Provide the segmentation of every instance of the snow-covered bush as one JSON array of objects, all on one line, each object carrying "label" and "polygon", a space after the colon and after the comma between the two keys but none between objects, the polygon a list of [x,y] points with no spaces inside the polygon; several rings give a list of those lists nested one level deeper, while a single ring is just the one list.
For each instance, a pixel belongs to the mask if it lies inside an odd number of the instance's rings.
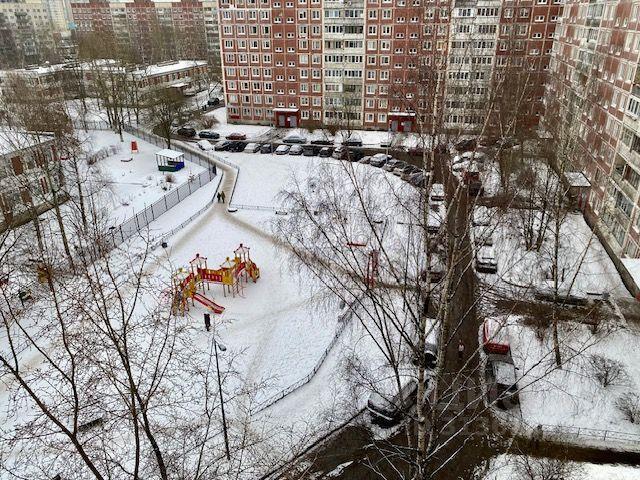
[{"label": "snow-covered bush", "polygon": [[603,387],[607,387],[610,385],[627,385],[629,381],[628,375],[622,362],[604,357],[604,356],[596,354],[591,354],[588,359],[592,377]]},{"label": "snow-covered bush", "polygon": [[166,183],[176,183],[176,178],[174,174],[172,173],[167,173],[166,175],[165,173],[164,179]]},{"label": "snow-covered bush", "polygon": [[632,423],[636,424],[640,423],[640,397],[637,393],[629,391],[624,394],[616,400],[616,406],[626,419]]}]

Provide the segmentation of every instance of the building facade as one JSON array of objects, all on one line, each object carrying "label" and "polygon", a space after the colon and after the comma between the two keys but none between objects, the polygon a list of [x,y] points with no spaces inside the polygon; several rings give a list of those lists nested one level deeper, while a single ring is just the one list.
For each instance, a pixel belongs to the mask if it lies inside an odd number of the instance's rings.
[{"label": "building facade", "polygon": [[184,58],[205,58],[211,66],[219,71],[220,53],[217,0],[199,2],[192,0],[166,1],[138,0],[112,2],[100,0],[72,1],[71,8],[76,30],[79,37],[98,34],[98,42],[101,34],[111,37],[124,47],[130,48],[135,54],[137,62],[149,64]]},{"label": "building facade", "polygon": [[[269,0],[221,0],[219,12],[221,29],[221,57],[230,120],[278,125],[287,127],[302,124],[344,122],[359,128],[401,131],[415,131],[426,126],[434,109],[440,111],[442,128],[467,131],[484,129],[499,65],[517,65],[534,73],[527,75],[532,92],[528,97],[529,123],[537,124],[543,106],[542,101],[556,21],[561,10],[560,0],[462,0]],[[442,98],[444,92],[445,105],[437,105],[435,98]]]},{"label": "building facade", "polygon": [[[584,172],[591,184],[586,213],[596,220],[614,253],[619,256],[640,257],[640,121],[640,76],[638,72],[640,49],[640,3],[636,1],[580,1],[568,0],[565,4],[551,61],[551,75],[545,98],[549,109],[559,109],[567,120],[563,123],[567,136],[574,146],[569,159],[572,169]],[[556,124],[546,128],[557,128]]]}]

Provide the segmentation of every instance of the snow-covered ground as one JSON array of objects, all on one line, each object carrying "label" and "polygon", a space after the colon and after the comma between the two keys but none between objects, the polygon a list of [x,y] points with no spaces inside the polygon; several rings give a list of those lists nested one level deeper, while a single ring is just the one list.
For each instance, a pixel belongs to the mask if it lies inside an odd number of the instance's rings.
[{"label": "snow-covered ground", "polygon": [[[85,150],[89,156],[103,157],[90,167],[89,171],[93,181],[104,186],[98,197],[101,206],[108,210],[114,223],[120,223],[159,199],[191,178],[204,171],[204,167],[185,160],[185,167],[179,171],[169,173],[159,171],[154,154],[161,149],[127,133],[123,133],[124,142],[120,141],[119,135],[111,131],[90,130],[87,134],[79,130],[78,134]],[[138,153],[131,153],[131,141],[137,142]],[[172,181],[168,182],[169,177]]]},{"label": "snow-covered ground", "polygon": [[221,136],[223,138],[229,134],[237,132],[246,134],[248,140],[258,137],[264,136],[269,131],[271,127],[258,125],[236,125],[227,123],[227,112],[225,107],[219,107],[205,114],[206,116],[210,116],[214,118],[216,123],[209,129],[218,132]]},{"label": "snow-covered ground", "polygon": [[[574,322],[560,322],[559,327],[560,350],[563,363],[562,369],[556,367],[552,337],[549,328],[542,338],[531,325],[532,320],[515,315],[502,318],[511,347],[511,354],[517,367],[520,407],[502,414],[517,426],[520,412],[525,425],[531,429],[541,424],[546,434],[569,438],[578,443],[601,444],[605,441],[632,445],[640,440],[640,427],[630,422],[615,404],[626,392],[640,393],[640,352],[636,347],[640,339],[640,332],[634,327],[623,328],[611,320],[602,325],[597,333],[593,334],[587,325]],[[613,378],[610,385],[604,387],[596,378],[597,369],[593,365],[594,356],[600,356],[621,366],[622,372],[618,378]],[[606,314],[614,317],[613,313],[606,309]],[[604,437],[604,430],[609,431],[608,437]]]},{"label": "snow-covered ground", "polygon": [[[640,478],[640,467],[612,464],[573,463],[565,464],[559,462],[554,464],[553,461],[530,459],[514,455],[501,455],[492,459],[488,472],[482,476],[480,480],[523,480],[531,478],[548,479],[555,478],[565,480],[635,480]],[[538,476],[520,476],[528,470],[531,474],[535,472]]]},{"label": "snow-covered ground", "polygon": [[[625,297],[630,296],[613,263],[599,240],[589,227],[580,213],[568,213],[561,226],[561,243],[558,257],[561,275],[564,279],[559,287],[564,290],[571,288],[571,292],[578,295],[595,294],[610,294],[614,296]],[[488,214],[490,225],[481,229],[492,231],[493,247],[498,264],[498,275],[482,275],[487,283],[500,285],[517,286],[533,290],[543,288],[549,288],[552,284],[549,278],[553,256],[553,245],[548,239],[539,252],[525,249],[522,233],[521,213],[517,210],[508,210],[505,215],[496,209],[491,209]]]}]

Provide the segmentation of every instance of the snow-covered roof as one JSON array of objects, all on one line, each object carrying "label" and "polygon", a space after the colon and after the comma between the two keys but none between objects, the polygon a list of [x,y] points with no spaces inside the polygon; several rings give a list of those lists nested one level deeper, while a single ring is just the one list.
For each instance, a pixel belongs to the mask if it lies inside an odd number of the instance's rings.
[{"label": "snow-covered roof", "polygon": [[176,159],[181,158],[184,154],[181,152],[169,149],[164,149],[157,152],[156,151],[156,156],[161,157],[172,159]]},{"label": "snow-covered roof", "polygon": [[147,77],[166,74],[176,72],[187,69],[206,65],[207,61],[197,60],[179,60],[179,61],[150,65],[133,71],[132,74],[142,77]]},{"label": "snow-covered roof", "polygon": [[582,172],[565,172],[564,176],[568,183],[570,187],[590,187],[591,185],[589,181]]},{"label": "snow-covered roof", "polygon": [[0,155],[4,155],[27,148],[42,144],[53,139],[52,135],[35,134],[23,131],[9,129],[7,128],[0,128]]}]

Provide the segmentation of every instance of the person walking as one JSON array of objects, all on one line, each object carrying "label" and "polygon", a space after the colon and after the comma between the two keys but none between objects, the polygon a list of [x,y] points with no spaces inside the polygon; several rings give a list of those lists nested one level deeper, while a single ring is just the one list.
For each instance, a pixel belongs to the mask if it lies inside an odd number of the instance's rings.
[{"label": "person walking", "polygon": [[462,341],[463,340],[459,340],[458,349],[458,359],[460,360],[464,359],[463,358],[465,347]]},{"label": "person walking", "polygon": [[204,319],[205,327],[207,331],[210,331],[211,323],[210,315],[209,313],[205,313],[204,315]]},{"label": "person walking", "polygon": [[222,203],[225,203],[225,200],[226,196],[224,191],[221,191],[220,195],[221,197]]},{"label": "person walking", "polygon": [[221,195],[219,191],[216,195],[217,199],[217,202],[220,203],[221,201]]}]

